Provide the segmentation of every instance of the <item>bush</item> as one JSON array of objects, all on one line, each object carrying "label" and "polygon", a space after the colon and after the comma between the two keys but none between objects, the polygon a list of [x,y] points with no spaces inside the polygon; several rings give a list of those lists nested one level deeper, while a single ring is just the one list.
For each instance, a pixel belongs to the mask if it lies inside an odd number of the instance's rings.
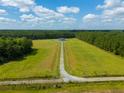
[{"label": "bush", "polygon": [[32,41],[30,39],[22,38],[0,38],[0,63],[5,63],[7,61],[16,59],[23,56],[31,51],[32,50],[31,46],[32,48]]}]

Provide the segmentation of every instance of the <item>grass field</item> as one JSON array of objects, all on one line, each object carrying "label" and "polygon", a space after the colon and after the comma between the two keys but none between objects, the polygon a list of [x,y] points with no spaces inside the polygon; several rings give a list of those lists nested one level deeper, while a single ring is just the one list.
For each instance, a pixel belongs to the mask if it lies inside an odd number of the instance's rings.
[{"label": "grass field", "polygon": [[33,41],[33,45],[34,51],[29,55],[28,55],[24,58],[17,61],[13,61],[2,65],[0,65],[0,80],[10,79],[14,79],[31,78],[51,78],[49,77],[58,78],[59,76],[59,72],[58,68],[59,64],[59,48],[60,46],[57,40],[35,40]]},{"label": "grass field", "polygon": [[52,84],[38,85],[31,85],[25,86],[27,85],[19,86],[14,86],[16,85],[10,86],[0,86],[0,93],[124,93],[124,82],[104,82],[99,83],[91,83],[73,84],[69,83],[71,84],[54,84],[50,85]]},{"label": "grass field", "polygon": [[65,42],[65,46],[64,44],[65,50],[65,63],[66,69],[70,74],[82,77],[89,77],[106,76],[124,76],[124,58],[122,58],[113,54],[109,53],[94,46],[80,40],[76,39],[70,39],[66,41]]}]

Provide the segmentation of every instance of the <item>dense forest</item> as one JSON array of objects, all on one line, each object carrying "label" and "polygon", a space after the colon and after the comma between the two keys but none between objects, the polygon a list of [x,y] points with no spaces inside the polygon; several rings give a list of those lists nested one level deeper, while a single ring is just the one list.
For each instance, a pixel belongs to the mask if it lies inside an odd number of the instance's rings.
[{"label": "dense forest", "polygon": [[124,56],[124,32],[78,32],[76,35],[77,38],[87,42],[96,46],[103,49],[114,53],[114,54]]},{"label": "dense forest", "polygon": [[22,38],[0,38],[0,64],[2,64],[10,60],[13,60],[17,58],[21,57],[30,52],[31,52],[32,48],[32,41],[30,39]]},{"label": "dense forest", "polygon": [[0,30],[0,37],[15,37],[13,38],[18,37],[25,37],[29,39],[49,39],[64,38],[74,38],[76,33],[79,32],[123,32],[123,30]]},{"label": "dense forest", "polygon": [[62,38],[60,37],[65,38],[71,38],[75,37],[75,33],[71,31],[49,31],[45,30],[47,31],[33,30],[28,30],[30,31],[24,30],[11,30],[13,31],[9,30],[1,30],[0,33],[0,37],[25,37],[31,39],[51,39]]},{"label": "dense forest", "polygon": [[75,37],[82,40],[94,45],[105,50],[112,52],[117,55],[119,55],[124,56],[124,32],[122,31],[113,31],[105,30],[107,31],[91,30],[85,30],[79,31],[75,30],[71,31],[43,31],[37,30],[31,31],[33,30],[28,31],[24,30],[20,31],[22,30],[8,30],[2,31],[1,29],[0,34],[0,63],[3,63],[8,61],[11,60],[21,57],[28,53],[32,50],[32,40],[29,39],[54,39],[63,37],[64,38],[73,38]]}]

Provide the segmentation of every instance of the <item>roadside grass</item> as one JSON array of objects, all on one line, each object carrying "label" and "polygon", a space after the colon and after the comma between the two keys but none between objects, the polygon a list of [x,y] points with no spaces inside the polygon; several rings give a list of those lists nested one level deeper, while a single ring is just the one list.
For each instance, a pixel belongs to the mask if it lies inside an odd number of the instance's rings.
[{"label": "roadside grass", "polygon": [[58,78],[59,76],[59,68],[58,70],[59,62],[59,57],[60,45],[58,41],[56,40],[34,40],[33,43],[33,47],[34,51],[30,54],[23,58],[15,61],[12,61],[8,63],[1,65],[0,66],[0,80],[4,80],[13,79],[11,80],[19,79],[42,78]]},{"label": "roadside grass", "polygon": [[98,83],[71,83],[67,84],[63,83],[58,84],[60,83],[54,84],[43,84],[27,85],[14,85],[0,86],[0,93],[124,93],[124,82],[102,82]]},{"label": "roadside grass", "polygon": [[73,75],[83,77],[97,77],[106,76],[104,77],[111,76],[124,76],[124,58],[120,57],[108,52],[94,46],[80,40],[76,39],[69,39],[64,42],[65,57],[65,65],[67,72],[68,72]]}]

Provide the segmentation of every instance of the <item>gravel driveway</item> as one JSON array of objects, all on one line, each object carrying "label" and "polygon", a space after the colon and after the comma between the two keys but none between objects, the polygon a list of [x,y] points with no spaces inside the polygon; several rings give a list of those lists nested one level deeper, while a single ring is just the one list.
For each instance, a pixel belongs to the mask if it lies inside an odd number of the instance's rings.
[{"label": "gravel driveway", "polygon": [[94,82],[109,81],[124,81],[124,77],[106,77],[92,78],[82,78],[71,75],[67,72],[66,72],[64,64],[64,41],[60,41],[61,45],[61,50],[60,54],[61,52],[60,57],[60,77],[62,78],[58,79],[49,79],[51,80],[45,79],[46,80],[42,79],[30,80],[19,80],[11,81],[13,80],[7,81],[0,81],[0,85],[12,85],[17,84],[15,85],[22,84],[36,84],[51,83],[59,83],[66,82],[64,83],[73,82]]}]

